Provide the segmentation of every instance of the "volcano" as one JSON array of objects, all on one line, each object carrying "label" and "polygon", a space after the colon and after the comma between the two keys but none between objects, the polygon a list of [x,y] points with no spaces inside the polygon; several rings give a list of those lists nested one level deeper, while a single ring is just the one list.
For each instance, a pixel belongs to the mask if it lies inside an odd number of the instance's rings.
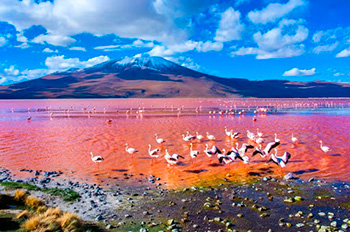
[{"label": "volcano", "polygon": [[0,99],[29,99],[52,98],[187,98],[192,97],[196,98],[203,97],[216,98],[237,97],[279,98],[306,97],[350,97],[350,84],[327,82],[322,81],[306,82],[294,82],[282,80],[250,81],[246,79],[236,78],[223,78],[198,72],[187,68],[160,57],[144,56],[138,56],[109,61],[84,69],[72,69],[62,72],[58,72],[36,79],[14,84],[4,86],[0,86]]}]

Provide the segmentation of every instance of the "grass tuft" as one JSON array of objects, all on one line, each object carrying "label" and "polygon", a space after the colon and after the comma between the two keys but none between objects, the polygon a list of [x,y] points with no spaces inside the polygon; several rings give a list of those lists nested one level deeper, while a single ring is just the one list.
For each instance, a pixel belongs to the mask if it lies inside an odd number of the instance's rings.
[{"label": "grass tuft", "polygon": [[40,188],[34,185],[22,183],[14,182],[3,182],[1,183],[0,184],[0,185],[4,186],[7,189],[21,189],[32,190],[36,190],[40,189]]},{"label": "grass tuft", "polygon": [[27,197],[27,196],[26,192],[22,189],[18,190],[16,190],[14,196],[14,200],[22,202],[24,202]]},{"label": "grass tuft", "polygon": [[25,205],[33,209],[36,209],[41,206],[44,206],[44,201],[36,197],[32,196],[28,196],[25,201]]}]

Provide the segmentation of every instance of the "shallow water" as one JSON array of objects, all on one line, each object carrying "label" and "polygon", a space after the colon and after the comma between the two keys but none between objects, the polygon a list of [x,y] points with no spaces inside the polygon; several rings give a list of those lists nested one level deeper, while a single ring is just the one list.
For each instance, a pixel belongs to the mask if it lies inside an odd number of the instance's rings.
[{"label": "shallow water", "polygon": [[[224,126],[242,133],[238,143],[250,142],[246,136],[246,129],[255,132],[257,128],[264,133],[265,143],[273,141],[275,132],[281,141],[279,148],[279,155],[286,151],[290,152],[292,157],[283,173],[292,172],[305,179],[312,177],[320,178],[331,181],[350,181],[348,166],[350,159],[350,118],[349,99],[226,99],[95,99],[91,100],[42,100],[0,101],[0,167],[7,167],[19,176],[29,175],[18,170],[22,168],[47,171],[60,170],[71,179],[101,184],[103,182],[117,183],[116,178],[123,178],[125,173],[132,173],[137,177],[141,172],[146,176],[152,174],[161,178],[161,183],[170,188],[188,186],[202,182],[214,182],[230,173],[233,179],[243,180],[278,172],[277,166],[272,163],[267,164],[258,156],[253,157],[248,165],[238,161],[226,166],[220,165],[217,159],[207,157],[203,152],[206,143],[214,144],[220,148],[230,149],[234,142],[224,135]],[[182,140],[181,134],[190,131],[192,135],[197,131],[204,136],[207,131],[218,139],[213,142],[194,142],[194,149],[200,151],[199,157],[192,160],[189,156],[189,145]],[[169,167],[163,157],[166,148],[171,152],[185,156],[181,163],[174,167]],[[153,159],[148,155],[148,144],[161,148],[161,156]],[[91,162],[89,151],[104,157],[105,161],[98,164]],[[138,149],[139,153],[132,155],[126,153],[124,145],[127,141],[131,147]],[[209,111],[231,110],[237,114],[229,115],[209,114]],[[162,147],[157,144],[154,136],[155,132],[167,141]],[[320,148],[319,139],[332,149],[325,155]],[[253,114],[257,107],[269,108],[268,114]],[[294,147],[291,142],[292,132],[301,142]],[[135,184],[137,178],[131,178],[128,183]],[[239,116],[238,111],[245,109],[245,113]],[[112,119],[112,124],[106,123],[106,119]],[[258,120],[253,123],[253,116]],[[30,123],[26,120],[31,117]]]}]

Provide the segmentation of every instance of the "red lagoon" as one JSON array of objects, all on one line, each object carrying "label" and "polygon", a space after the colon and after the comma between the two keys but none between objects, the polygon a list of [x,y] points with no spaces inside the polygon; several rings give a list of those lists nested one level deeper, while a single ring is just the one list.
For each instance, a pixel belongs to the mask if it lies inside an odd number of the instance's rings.
[{"label": "red lagoon", "polygon": [[[350,181],[348,166],[350,162],[350,99],[165,99],[86,99],[84,100],[34,100],[0,101],[0,167],[8,168],[18,177],[32,175],[18,170],[25,169],[52,171],[63,171],[63,178],[100,184],[116,183],[130,173],[136,176],[143,174],[143,178],[152,175],[160,178],[163,185],[168,188],[174,188],[214,182],[223,178],[234,180],[246,180],[267,175],[281,175],[276,164],[266,162],[259,155],[251,157],[248,164],[238,161],[225,165],[219,163],[217,158],[208,156],[203,152],[206,143],[228,150],[237,142],[255,144],[247,138],[246,131],[257,132],[257,128],[263,133],[264,145],[274,140],[275,132],[281,141],[278,151],[279,156],[288,151],[291,155],[290,161],[283,170],[284,173],[291,172],[304,179],[313,177],[331,181]],[[193,149],[199,151],[198,158],[190,158],[190,147],[188,142],[183,141],[182,137],[188,130],[190,134],[198,133],[204,135],[208,132],[216,137],[215,141],[202,140],[193,142]],[[166,148],[170,154],[176,153],[184,157],[178,165],[168,166],[164,156]],[[225,135],[225,126],[229,129],[242,134],[235,141]],[[159,158],[151,158],[148,153],[148,145],[160,149]],[[90,156],[91,151],[96,155],[101,155],[105,160],[100,163],[93,163]],[[327,154],[321,151],[319,140],[332,149]],[[139,151],[132,155],[126,152],[125,143]],[[155,133],[167,141],[161,145],[156,142]],[[291,141],[292,133],[300,141],[296,146]],[[134,184],[141,178],[131,178],[127,183]],[[251,156],[253,150],[249,150],[246,155]]]}]

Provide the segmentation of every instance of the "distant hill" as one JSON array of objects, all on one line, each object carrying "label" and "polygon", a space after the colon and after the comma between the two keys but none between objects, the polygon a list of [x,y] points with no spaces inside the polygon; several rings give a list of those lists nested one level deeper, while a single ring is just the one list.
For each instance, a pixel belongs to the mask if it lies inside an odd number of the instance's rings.
[{"label": "distant hill", "polygon": [[49,98],[160,98],[203,97],[255,97],[262,98],[321,97],[350,97],[350,84],[317,81],[311,82],[293,82],[282,80],[250,81],[246,79],[230,78],[222,78],[198,72],[176,64],[161,57],[142,56],[140,57],[126,58],[119,60],[108,61],[86,69],[74,69],[63,72],[59,72],[33,80],[23,82],[0,87],[0,99],[26,99]]}]

